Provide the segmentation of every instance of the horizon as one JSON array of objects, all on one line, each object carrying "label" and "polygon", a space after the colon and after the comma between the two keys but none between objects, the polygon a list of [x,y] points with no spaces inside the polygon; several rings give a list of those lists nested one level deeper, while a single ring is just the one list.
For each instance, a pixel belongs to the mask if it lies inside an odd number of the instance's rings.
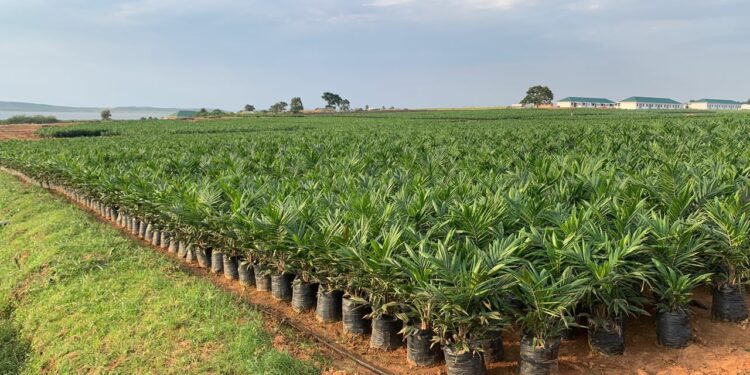
[{"label": "horizon", "polygon": [[[0,104],[4,103],[56,107],[68,109],[98,111],[108,109],[115,111],[129,109],[163,111],[183,110],[194,111],[198,111],[202,109],[211,110],[217,109],[228,112],[239,112],[242,110],[236,110],[223,108],[189,107],[161,107],[149,105],[127,105],[105,106],[93,106],[89,105],[83,106],[70,106],[47,103],[40,103],[22,102],[7,100],[0,100]],[[501,104],[493,106],[479,106],[473,105],[453,107],[426,107],[402,108],[394,106],[395,109],[406,110],[458,110],[465,109],[469,110],[474,109],[501,109],[510,107],[517,103],[511,104]],[[683,104],[688,104],[692,102],[700,102],[706,100],[733,100],[740,104],[750,104],[750,99],[745,100],[737,99],[715,98],[701,98],[685,101],[677,101]],[[587,99],[610,99],[608,98],[580,97],[574,96],[567,96],[559,98],[555,97],[553,104],[568,98]],[[4,110],[0,108],[0,112],[14,113],[13,112],[23,113],[23,110]],[[323,107],[307,108],[306,106],[305,110],[310,110],[322,108]],[[612,100],[615,104],[630,97],[619,100]],[[256,108],[257,112],[267,108]],[[653,99],[656,97],[639,97]],[[49,110],[50,113],[57,112],[54,110]],[[47,112],[38,110],[33,112]],[[380,107],[370,107],[373,108],[382,108]]]},{"label": "horizon", "polygon": [[286,0],[275,4],[234,0],[141,0],[90,2],[38,0],[0,0],[0,30],[6,37],[0,43],[7,56],[0,61],[0,69],[14,73],[0,76],[0,100],[74,107],[117,107],[218,108],[235,111],[250,103],[261,109],[299,95],[308,110],[325,105],[320,94],[330,90],[350,100],[353,107],[446,108],[507,106],[518,102],[530,86],[539,84],[551,87],[556,100],[570,96],[607,98],[618,101],[631,96],[667,97],[682,102],[704,98],[747,101],[750,75],[743,74],[745,61],[750,61],[750,27],[742,15],[750,13],[750,3],[741,0],[648,2],[644,0],[375,0],[356,2],[337,0]]}]

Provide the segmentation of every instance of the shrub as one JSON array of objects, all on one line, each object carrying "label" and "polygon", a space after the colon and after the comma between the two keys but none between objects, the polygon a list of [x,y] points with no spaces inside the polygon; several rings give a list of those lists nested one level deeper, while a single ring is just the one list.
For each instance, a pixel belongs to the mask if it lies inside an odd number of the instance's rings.
[{"label": "shrub", "polygon": [[11,117],[6,120],[0,122],[2,124],[45,124],[56,123],[60,121],[56,117],[52,116],[32,115],[34,116],[21,115],[17,115]]}]

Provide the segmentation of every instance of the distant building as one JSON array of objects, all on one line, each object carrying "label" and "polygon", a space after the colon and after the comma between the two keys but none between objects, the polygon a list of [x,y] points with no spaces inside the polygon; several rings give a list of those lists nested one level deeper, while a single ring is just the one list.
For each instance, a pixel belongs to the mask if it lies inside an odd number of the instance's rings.
[{"label": "distant building", "polygon": [[701,99],[689,102],[689,108],[696,110],[741,110],[742,103],[730,100],[708,99]]},{"label": "distant building", "polygon": [[746,103],[748,104],[742,104],[741,106],[741,110],[750,110],[750,103]]},{"label": "distant building", "polygon": [[523,103],[518,103],[511,105],[511,108],[518,109],[524,109],[541,108],[546,109],[555,108],[555,106],[553,103],[536,105],[531,103],[521,104]]},{"label": "distant building", "polygon": [[191,119],[195,118],[198,112],[197,111],[181,110],[177,112],[176,113],[166,117],[168,119]]},{"label": "distant building", "polygon": [[575,97],[568,97],[558,101],[558,106],[561,108],[616,108],[616,103],[608,99],[604,98],[597,98]]},{"label": "distant building", "polygon": [[669,110],[684,109],[685,105],[672,99],[666,98],[640,97],[630,97],[617,103],[617,108],[633,110]]}]

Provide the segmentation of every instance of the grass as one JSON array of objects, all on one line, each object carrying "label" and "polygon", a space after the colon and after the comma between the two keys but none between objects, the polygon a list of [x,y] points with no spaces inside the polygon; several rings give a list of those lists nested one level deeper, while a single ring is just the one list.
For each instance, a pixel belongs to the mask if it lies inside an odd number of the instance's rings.
[{"label": "grass", "polygon": [[303,362],[273,348],[270,334],[264,330],[262,316],[240,303],[205,280],[187,275],[165,257],[121,236],[116,230],[91,218],[62,199],[50,195],[42,189],[23,185],[8,175],[0,172],[0,222],[7,222],[0,226],[0,306],[0,374],[76,373],[167,374],[316,374],[322,358],[313,358],[313,362]]}]

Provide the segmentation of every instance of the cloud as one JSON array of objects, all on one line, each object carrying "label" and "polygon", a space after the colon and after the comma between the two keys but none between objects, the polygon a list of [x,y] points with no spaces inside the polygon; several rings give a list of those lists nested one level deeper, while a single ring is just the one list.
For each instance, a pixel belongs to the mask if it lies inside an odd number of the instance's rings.
[{"label": "cloud", "polygon": [[[92,6],[81,7],[73,5],[66,7],[76,9],[78,13],[71,15],[100,24],[113,23],[132,26],[147,25],[190,17],[202,17],[207,18],[253,16],[265,23],[290,24],[294,27],[305,25],[314,26],[322,22],[337,25],[345,23],[364,24],[382,21],[411,21],[428,22],[439,20],[484,18],[522,10],[534,9],[545,10],[557,9],[572,12],[597,11],[616,0],[358,0],[278,0],[272,3],[255,0],[129,0],[121,1],[107,0]],[[0,7],[21,6],[21,0],[0,0]],[[51,0],[26,0],[29,4],[47,2]]]},{"label": "cloud", "polygon": [[464,4],[466,7],[479,10],[492,9],[510,9],[523,3],[519,0],[466,0],[464,1],[459,1],[455,2],[456,5],[460,4]]},{"label": "cloud", "polygon": [[385,7],[398,6],[403,5],[412,4],[416,2],[416,0],[376,0],[364,5],[375,7]]},{"label": "cloud", "polygon": [[413,7],[428,8],[434,10],[445,10],[449,11],[471,9],[477,10],[486,9],[509,9],[523,2],[520,0],[374,0],[364,5],[372,7],[388,8],[405,7]]},{"label": "cloud", "polygon": [[565,1],[561,3],[561,7],[566,10],[576,12],[588,12],[609,10],[616,6],[623,8],[627,8],[630,6],[638,7],[640,5],[627,4],[628,0],[576,0],[572,1]]},{"label": "cloud", "polygon": [[252,8],[253,1],[223,0],[128,0],[130,1],[119,2],[109,9],[109,15],[108,20],[126,23],[138,23],[146,19],[150,19],[157,17],[163,19],[200,14],[208,17],[213,14],[222,13],[230,14],[239,12]]}]

